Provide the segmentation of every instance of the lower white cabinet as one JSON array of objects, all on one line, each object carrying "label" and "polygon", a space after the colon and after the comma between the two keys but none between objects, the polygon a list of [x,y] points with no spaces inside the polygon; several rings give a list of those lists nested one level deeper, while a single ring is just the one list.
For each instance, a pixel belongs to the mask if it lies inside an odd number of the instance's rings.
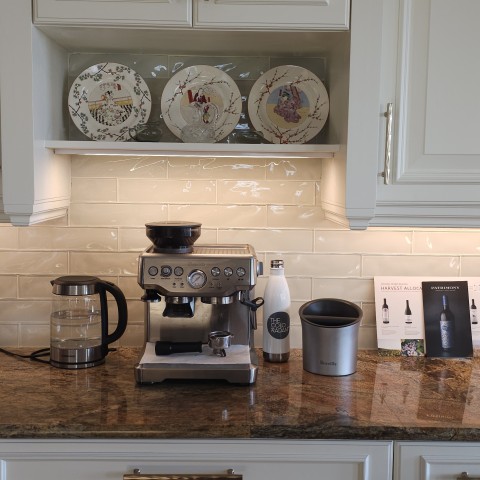
[{"label": "lower white cabinet", "polygon": [[138,439],[130,441],[113,440],[0,440],[0,480],[114,480],[123,480],[126,474],[128,480],[141,479],[143,475],[156,475],[163,480],[165,475],[186,475],[181,480],[200,475],[223,475],[234,473],[244,480],[289,480],[297,478],[304,480],[386,480],[392,478],[392,442],[380,441],[234,440],[143,440]]},{"label": "lower white cabinet", "polygon": [[399,442],[395,444],[394,457],[394,480],[455,480],[460,479],[464,480],[480,478],[480,447],[478,443],[464,442]]}]

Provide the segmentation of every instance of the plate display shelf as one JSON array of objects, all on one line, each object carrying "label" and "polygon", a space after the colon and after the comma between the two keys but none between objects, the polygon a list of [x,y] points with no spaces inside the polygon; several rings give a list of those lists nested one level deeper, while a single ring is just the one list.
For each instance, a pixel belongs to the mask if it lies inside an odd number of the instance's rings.
[{"label": "plate display shelf", "polygon": [[[67,26],[39,26],[32,24],[31,2],[22,0],[9,6],[8,15],[0,15],[0,54],[3,65],[15,65],[15,76],[7,69],[0,69],[1,122],[3,194],[4,211],[13,225],[31,225],[65,216],[70,205],[71,185],[71,155],[127,155],[255,157],[263,156],[319,159],[326,158],[337,162],[339,155],[343,159],[345,151],[348,104],[348,77],[340,73],[347,70],[349,39],[348,32],[286,32],[277,32],[175,31],[164,29],[113,28],[108,30],[91,27],[71,28]],[[170,55],[192,55],[196,64],[204,63],[199,57],[211,52],[218,57],[253,55],[262,46],[261,56],[298,57],[298,46],[301,42],[303,57],[328,57],[330,70],[326,85],[335,85],[335,91],[331,96],[331,105],[336,105],[328,121],[331,132],[315,143],[289,145],[279,144],[186,144],[166,136],[156,143],[91,141],[87,138],[72,138],[70,120],[66,106],[69,84],[85,67],[96,63],[96,59],[90,58],[87,65],[75,72],[70,69],[70,55],[83,51],[95,56],[110,51],[109,61],[125,64],[124,58],[115,57],[124,53],[144,58],[168,51]],[[141,74],[141,68],[135,63],[135,70]],[[154,97],[158,106],[159,96],[157,91]]]},{"label": "plate display shelf", "polygon": [[289,158],[332,158],[340,149],[340,145],[330,145],[306,144],[298,145],[290,144],[286,145],[272,144],[228,144],[224,143],[198,144],[163,142],[107,142],[85,141],[45,141],[45,148],[52,150],[54,154],[66,155],[127,155],[199,157],[211,156],[226,157],[266,157]]}]

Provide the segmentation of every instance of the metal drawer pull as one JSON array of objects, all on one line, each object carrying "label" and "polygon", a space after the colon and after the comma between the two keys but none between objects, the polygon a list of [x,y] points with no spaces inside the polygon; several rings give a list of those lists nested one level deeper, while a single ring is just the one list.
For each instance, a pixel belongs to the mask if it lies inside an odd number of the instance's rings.
[{"label": "metal drawer pull", "polygon": [[466,472],[462,472],[460,476],[458,476],[456,480],[480,480],[480,477],[472,477]]},{"label": "metal drawer pull", "polygon": [[123,476],[123,480],[243,480],[243,475],[235,475],[233,469],[229,469],[226,474],[141,474],[140,469],[135,469],[133,474],[126,474]]},{"label": "metal drawer pull", "polygon": [[382,174],[384,178],[384,184],[386,185],[390,184],[391,179],[391,175],[392,137],[393,109],[393,104],[388,102],[387,107],[387,111],[383,114],[386,118],[386,130],[385,147],[384,170]]}]

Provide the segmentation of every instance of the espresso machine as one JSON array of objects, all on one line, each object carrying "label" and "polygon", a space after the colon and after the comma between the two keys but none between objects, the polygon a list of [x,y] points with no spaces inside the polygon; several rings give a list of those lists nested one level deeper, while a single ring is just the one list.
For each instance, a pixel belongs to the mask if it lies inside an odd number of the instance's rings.
[{"label": "espresso machine", "polygon": [[146,291],[142,298],[145,303],[145,345],[140,359],[135,368],[135,378],[139,384],[155,383],[170,379],[223,380],[238,384],[250,384],[255,383],[258,363],[253,347],[257,308],[263,304],[263,298],[252,298],[258,275],[262,275],[263,263],[258,261],[252,246],[245,244],[194,245],[201,232],[201,224],[190,222],[157,222],[146,224],[146,233],[152,244],[139,257],[138,284]]}]

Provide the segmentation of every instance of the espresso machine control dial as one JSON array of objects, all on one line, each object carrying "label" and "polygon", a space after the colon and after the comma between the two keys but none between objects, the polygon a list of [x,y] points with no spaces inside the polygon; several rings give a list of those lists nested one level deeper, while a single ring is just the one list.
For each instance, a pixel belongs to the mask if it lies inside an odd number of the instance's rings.
[{"label": "espresso machine control dial", "polygon": [[195,289],[199,289],[201,288],[206,284],[207,280],[207,275],[201,270],[198,269],[191,271],[187,278],[187,281],[190,286]]}]

